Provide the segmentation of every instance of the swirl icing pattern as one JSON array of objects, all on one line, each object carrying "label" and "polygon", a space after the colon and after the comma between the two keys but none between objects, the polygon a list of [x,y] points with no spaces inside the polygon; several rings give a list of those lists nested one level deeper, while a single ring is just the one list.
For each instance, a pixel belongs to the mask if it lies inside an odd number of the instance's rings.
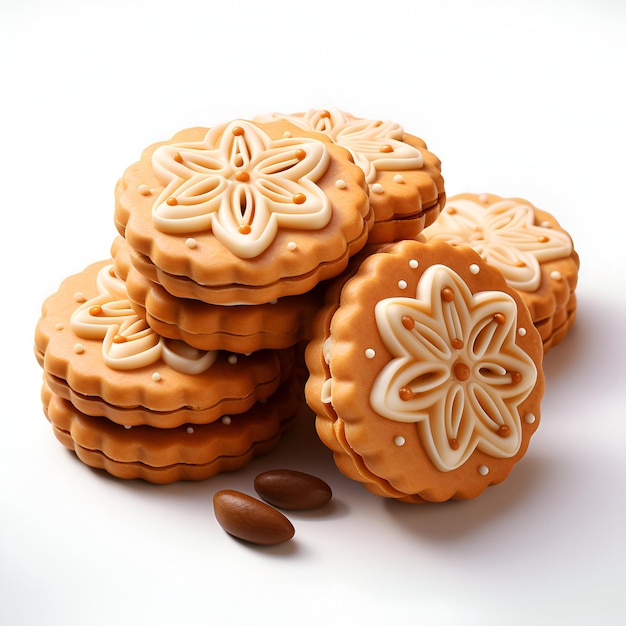
[{"label": "swirl icing pattern", "polygon": [[538,289],[541,279],[540,263],[565,257],[572,253],[571,239],[564,232],[534,224],[535,216],[533,207],[512,199],[504,199],[487,206],[468,199],[453,198],[448,203],[436,222],[422,232],[427,240],[439,239],[454,245],[468,245],[478,252],[485,261],[502,271],[509,285],[516,289],[529,292]]},{"label": "swirl icing pattern", "polygon": [[158,229],[168,233],[192,233],[210,230],[227,249],[241,258],[253,258],[265,251],[274,241],[279,228],[313,230],[325,227],[331,219],[332,210],[329,200],[316,182],[326,171],[330,161],[324,142],[305,138],[282,138],[275,141],[256,125],[241,119],[212,128],[206,135],[204,141],[162,145],[153,154],[153,170],[164,186],[153,207],[153,219]]},{"label": "swirl icing pattern", "polygon": [[476,449],[497,458],[510,458],[518,451],[522,438],[522,427],[518,407],[529,395],[537,379],[535,362],[516,344],[517,304],[508,294],[497,291],[484,291],[473,294],[461,277],[448,267],[438,264],[428,268],[418,282],[416,297],[394,297],[378,301],[375,311],[376,321],[381,338],[393,357],[376,377],[370,395],[370,405],[380,415],[394,421],[415,423],[422,444],[433,464],[443,472],[459,468]]},{"label": "swirl icing pattern", "polygon": [[352,155],[356,164],[362,169],[369,184],[374,182],[378,171],[420,169],[423,165],[423,157],[418,149],[402,141],[404,133],[402,126],[395,122],[359,118],[335,108],[313,110],[300,114],[272,114],[269,119],[285,119],[304,129],[323,133],[331,138],[333,142],[347,149]]},{"label": "swirl icing pattern", "polygon": [[71,329],[80,337],[93,340],[102,340],[102,358],[109,367],[119,370],[133,370],[150,365],[161,359],[172,369],[188,374],[198,374],[208,369],[216,361],[218,351],[204,351],[198,350],[181,341],[165,339],[153,331],[144,319],[134,312],[127,297],[124,282],[116,276],[112,264],[103,267],[99,272],[96,281],[98,294],[80,305],[73,313],[71,319]]}]

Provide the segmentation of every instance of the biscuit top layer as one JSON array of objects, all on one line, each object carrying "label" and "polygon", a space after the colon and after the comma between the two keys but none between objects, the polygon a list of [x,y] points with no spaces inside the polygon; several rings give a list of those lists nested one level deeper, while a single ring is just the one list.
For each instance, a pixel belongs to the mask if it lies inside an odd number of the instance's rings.
[{"label": "biscuit top layer", "polygon": [[134,370],[148,366],[162,359],[172,369],[190,375],[198,374],[210,368],[217,358],[217,351],[206,351],[198,350],[181,341],[167,341],[151,329],[145,320],[134,311],[129,301],[124,282],[116,276],[112,264],[105,265],[98,271],[96,280],[97,294],[78,306],[71,316],[71,328],[79,338],[102,341],[102,357],[106,365],[116,370]]},{"label": "biscuit top layer", "polygon": [[530,292],[537,290],[541,282],[541,263],[569,257],[573,249],[571,238],[551,221],[537,222],[537,209],[528,202],[514,198],[501,198],[497,196],[465,194],[448,199],[446,206],[435,223],[423,232],[425,238],[442,240],[454,245],[468,245],[477,251],[485,261],[501,270],[510,286],[521,291]]},{"label": "biscuit top layer", "polygon": [[279,228],[286,227],[300,230],[313,230],[325,227],[330,220],[332,209],[328,198],[316,183],[327,170],[330,158],[325,144],[314,139],[285,137],[273,140],[258,126],[242,120],[237,120],[211,129],[201,141],[166,144],[156,149],[152,156],[153,170],[164,188],[153,205],[153,218],[157,228],[165,233],[194,233],[210,230],[223,245],[238,257],[251,258],[258,256],[272,244]]}]

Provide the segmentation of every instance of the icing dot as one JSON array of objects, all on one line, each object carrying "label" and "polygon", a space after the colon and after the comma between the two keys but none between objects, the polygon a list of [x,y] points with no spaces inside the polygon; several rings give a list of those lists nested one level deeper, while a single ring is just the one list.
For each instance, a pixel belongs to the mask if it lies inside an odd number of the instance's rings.
[{"label": "icing dot", "polygon": [[525,336],[527,332],[525,328],[521,327],[517,331],[519,335],[523,337],[524,336]]},{"label": "icing dot", "polygon": [[230,416],[224,416],[221,418],[221,422],[225,425],[230,425],[232,421]]},{"label": "icing dot", "polygon": [[293,203],[299,205],[299,204],[303,204],[306,202],[306,198],[305,194],[301,193],[296,193],[293,197],[292,199]]},{"label": "icing dot", "polygon": [[238,361],[238,359],[236,355],[234,354],[230,354],[227,359],[229,364],[233,365],[237,363]]},{"label": "icing dot", "polygon": [[551,223],[547,221],[543,221],[540,225],[544,228],[552,228],[552,224]]},{"label": "icing dot", "polygon": [[289,241],[287,245],[288,250],[293,251],[297,249],[297,246],[296,242],[292,241]]},{"label": "icing dot", "polygon": [[478,196],[478,198],[479,202],[484,203],[488,203],[489,199],[489,198],[488,194],[484,193],[483,193]]},{"label": "icing dot", "polygon": [[412,330],[413,329],[415,325],[415,321],[411,316],[407,315],[403,315],[401,319],[401,322],[404,328],[408,330]]},{"label": "icing dot", "polygon": [[120,344],[125,343],[128,341],[127,337],[123,336],[124,335],[115,334],[112,339],[112,342],[116,344]]},{"label": "icing dot", "polygon": [[506,323],[506,317],[504,314],[500,313],[496,313],[493,317],[493,321],[498,325],[502,325]]},{"label": "icing dot", "polygon": [[401,289],[406,289],[407,287],[407,282],[404,280],[399,280],[398,283],[398,287]]},{"label": "icing dot", "polygon": [[405,438],[402,436],[398,436],[394,437],[394,444],[399,447],[403,446],[406,442]]},{"label": "icing dot", "polygon": [[186,246],[191,249],[193,249],[197,247],[197,241],[193,238],[187,238],[185,242]]},{"label": "icing dot", "polygon": [[86,302],[87,299],[82,292],[77,292],[74,294],[74,298],[75,302],[79,303]]},{"label": "icing dot", "polygon": [[385,144],[380,146],[379,151],[382,153],[390,153],[394,151],[393,145]]},{"label": "icing dot", "polygon": [[562,274],[559,271],[555,270],[553,271],[552,271],[550,275],[552,279],[556,280],[560,280],[562,278]]},{"label": "icing dot", "polygon": [[186,428],[186,432],[189,434],[193,434],[194,432],[194,428],[190,426]]},{"label": "icing dot", "polygon": [[250,178],[250,176],[248,172],[244,171],[237,171],[234,176],[235,180],[239,182],[248,182]]},{"label": "icing dot", "polygon": [[283,136],[283,137],[288,138],[292,137],[291,136],[291,132],[289,131],[284,131]]},{"label": "icing dot", "polygon": [[92,316],[97,317],[102,315],[103,311],[101,306],[94,306],[89,308],[89,315]]},{"label": "icing dot", "polygon": [[57,323],[55,327],[56,329],[56,330],[60,331],[64,330],[64,325],[61,323]]},{"label": "icing dot", "polygon": [[480,465],[478,468],[478,473],[483,476],[485,476],[489,473],[489,469],[488,467],[484,465]]},{"label": "icing dot", "polygon": [[511,377],[511,382],[514,384],[519,384],[522,380],[522,376],[520,372],[515,371],[511,371],[510,373]]},{"label": "icing dot", "polygon": [[380,194],[384,192],[384,190],[383,186],[379,183],[375,183],[371,185],[371,190],[372,192]]},{"label": "icing dot", "polygon": [[81,354],[85,351],[84,346],[80,343],[76,343],[75,345],[74,343],[73,349],[76,354]]},{"label": "icing dot", "polygon": [[234,159],[234,163],[236,167],[240,167],[243,165],[244,161],[242,156],[240,155],[236,155],[236,156]]},{"label": "icing dot", "polygon": [[232,134],[235,136],[243,136],[245,131],[244,130],[243,128],[239,126],[235,126],[232,130]]},{"label": "icing dot", "polygon": [[247,224],[243,224],[238,229],[240,234],[250,234],[251,230],[251,227]]},{"label": "icing dot", "polygon": [[454,291],[449,287],[443,287],[441,291],[441,295],[442,299],[446,302],[450,302],[454,300],[455,296]]},{"label": "icing dot", "polygon": [[497,431],[498,436],[505,438],[509,436],[510,432],[510,427],[506,425],[500,425]]},{"label": "icing dot", "polygon": [[295,153],[296,158],[301,161],[302,160],[306,157],[306,151],[303,149],[297,149]]},{"label": "icing dot", "polygon": [[176,152],[173,156],[173,160],[177,162],[178,163],[182,163],[183,161],[183,159],[179,152]]},{"label": "icing dot", "polygon": [[325,110],[321,110],[319,113],[320,118],[330,118],[331,116],[329,111]]},{"label": "icing dot", "polygon": [[458,350],[460,350],[464,347],[464,343],[462,339],[458,338],[454,338],[451,342],[452,347]]},{"label": "icing dot", "polygon": [[479,266],[476,264],[471,264],[469,267],[469,269],[470,273],[474,274],[478,274],[480,270]]},{"label": "icing dot", "polygon": [[168,197],[166,200],[166,204],[170,206],[176,206],[178,203],[177,199],[173,197]]},{"label": "icing dot", "polygon": [[159,372],[153,372],[151,377],[154,382],[158,382],[161,381],[161,376]]},{"label": "icing dot", "polygon": [[346,186],[346,182],[342,179],[337,179],[335,183],[335,186],[339,189],[345,189],[347,185]]},{"label": "icing dot", "polygon": [[529,424],[533,424],[536,420],[536,416],[532,413],[527,413],[524,417],[524,421]]},{"label": "icing dot", "polygon": [[133,427],[130,425],[124,425],[124,428],[127,430],[129,430]]},{"label": "icing dot", "polygon": [[148,186],[145,184],[140,184],[138,187],[138,192],[142,195],[146,196],[150,194],[150,190]]},{"label": "icing dot", "polygon": [[403,387],[398,391],[399,396],[402,401],[407,401],[412,400],[414,396],[412,390],[408,387]]},{"label": "icing dot", "polygon": [[542,235],[537,238],[537,241],[540,243],[546,243],[549,241],[549,237]]},{"label": "icing dot", "polygon": [[409,262],[409,267],[412,269],[416,269],[419,265],[419,264],[418,260],[414,259],[411,259]]},{"label": "icing dot", "polygon": [[470,376],[471,371],[468,365],[462,362],[458,362],[453,366],[453,371],[455,376],[459,381],[463,381],[467,380]]},{"label": "icing dot", "polygon": [[372,359],[374,358],[376,353],[374,349],[370,348],[367,348],[365,351],[365,357],[368,359]]},{"label": "icing dot", "polygon": [[450,438],[448,441],[449,445],[452,450],[458,450],[459,448],[459,444],[458,439],[454,438]]},{"label": "icing dot", "polygon": [[400,174],[396,174],[395,176],[394,174],[393,181],[397,184],[403,184],[405,181],[404,177]]}]

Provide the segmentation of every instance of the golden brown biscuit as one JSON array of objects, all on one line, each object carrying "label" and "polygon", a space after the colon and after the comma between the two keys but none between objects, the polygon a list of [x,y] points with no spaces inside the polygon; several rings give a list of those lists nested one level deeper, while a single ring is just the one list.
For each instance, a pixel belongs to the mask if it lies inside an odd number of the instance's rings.
[{"label": "golden brown biscuit", "polygon": [[154,332],[130,306],[124,282],[114,273],[111,260],[90,265],[82,272],[64,280],[58,291],[44,302],[35,333],[35,350],[48,385],[59,395],[75,404],[80,411],[96,416],[103,415],[123,425],[149,424],[161,428],[171,428],[184,423],[205,423],[214,421],[226,414],[240,413],[273,394],[284,379],[291,374],[294,350],[264,350],[245,355],[222,351],[202,351],[180,341],[165,339]]},{"label": "golden brown biscuit", "polygon": [[535,324],[540,330],[546,350],[555,345],[563,338],[575,319],[576,301],[574,294],[578,278],[579,260],[570,236],[552,215],[519,198],[504,198],[491,194],[466,194],[449,197],[445,208],[435,223],[421,234],[427,240],[442,240],[454,245],[466,245],[475,249],[486,261],[502,271],[510,285],[519,292],[530,311]]},{"label": "golden brown biscuit", "polygon": [[264,349],[280,349],[290,347],[309,337],[311,318],[317,308],[320,296],[315,289],[304,294],[282,298],[267,303],[255,305],[213,305],[197,300],[172,296],[160,285],[148,279],[131,264],[126,243],[120,236],[114,243],[112,250],[116,272],[125,280],[128,297],[133,308],[159,334],[167,338],[181,340],[196,348],[203,350],[228,350],[247,353]]},{"label": "golden brown biscuit", "polygon": [[321,281],[340,274],[351,256],[364,246],[373,220],[363,173],[353,162],[348,152],[320,133],[304,133],[286,121],[264,124],[236,120],[210,129],[196,128],[178,132],[171,140],[148,147],[138,162],[127,169],[116,189],[115,221],[120,234],[125,237],[131,249],[131,259],[139,271],[177,297],[196,299],[212,304],[259,304],[309,291]]},{"label": "golden brown biscuit", "polygon": [[314,340],[307,347],[306,358],[310,373],[305,397],[316,415],[316,428],[322,440],[332,450],[338,467],[348,476],[362,483],[375,494],[410,502],[439,501],[477,497],[487,486],[503,481],[524,454],[540,420],[540,402],[543,394],[542,343],[527,308],[516,291],[508,286],[500,271],[486,264],[475,251],[438,242],[403,241],[382,248],[332,286],[316,321]]},{"label": "golden brown biscuit", "polygon": [[105,418],[85,415],[68,401],[53,393],[45,383],[42,389],[44,412],[51,423],[56,437],[67,448],[74,451],[82,462],[92,467],[106,470],[111,475],[124,479],[140,478],[153,483],[163,484],[183,480],[203,480],[218,473],[237,470],[248,464],[255,456],[268,453],[275,447],[285,429],[290,426],[300,405],[300,385],[293,378],[282,384],[270,400],[258,402],[242,414],[227,416],[209,424],[183,424],[175,428],[165,429],[144,425],[126,428]]},{"label": "golden brown biscuit", "polygon": [[280,113],[258,116],[259,120],[287,120],[307,131],[324,133],[336,144],[349,150],[355,162],[364,171],[370,192],[370,202],[376,218],[369,237],[369,243],[381,243],[415,238],[423,228],[434,222],[445,203],[445,192],[440,159],[427,149],[426,143],[420,138],[409,134],[396,122],[364,119],[334,108],[322,109],[313,109],[303,113],[287,114]]}]

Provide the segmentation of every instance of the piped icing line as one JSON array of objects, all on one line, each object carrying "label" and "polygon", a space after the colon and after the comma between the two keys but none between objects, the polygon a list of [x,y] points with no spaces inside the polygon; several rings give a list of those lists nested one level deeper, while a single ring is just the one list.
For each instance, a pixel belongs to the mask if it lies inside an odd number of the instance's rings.
[{"label": "piped icing line", "polygon": [[567,234],[556,229],[535,224],[535,210],[531,205],[512,199],[503,199],[487,206],[466,198],[454,198],[449,200],[437,220],[422,233],[427,240],[442,240],[454,245],[468,245],[478,252],[485,262],[501,270],[510,286],[521,291],[531,292],[537,290],[541,281],[540,263],[567,257],[572,253],[572,243]]},{"label": "piped icing line", "polygon": [[511,296],[501,291],[484,291],[473,294],[461,277],[448,267],[438,264],[428,268],[419,279],[415,297],[390,297],[378,302],[374,311],[380,338],[393,357],[381,370],[374,381],[369,396],[371,407],[382,417],[402,423],[414,423],[421,442],[431,462],[441,471],[450,471],[462,466],[476,449],[496,458],[511,458],[519,450],[522,439],[522,421],[517,407],[530,395],[538,376],[534,362],[515,342],[517,331],[517,305]]},{"label": "piped icing line", "polygon": [[106,365],[117,370],[132,370],[148,366],[160,360],[176,371],[192,375],[199,374],[211,367],[217,358],[217,351],[205,351],[199,350],[179,340],[165,339],[152,330],[145,320],[134,312],[130,304],[125,288],[124,282],[115,275],[112,263],[100,269],[96,278],[97,295],[83,303],[73,312],[70,323],[71,328],[78,337],[91,340],[102,340],[102,358]]},{"label": "piped icing line", "polygon": [[154,153],[152,159],[153,171],[165,187],[153,204],[152,215],[156,227],[163,232],[177,234],[211,231],[226,248],[240,258],[254,258],[271,246],[280,228],[300,230],[314,230],[324,228],[331,219],[332,207],[326,195],[316,183],[326,171],[330,162],[328,150],[322,141],[308,138],[290,138],[272,139],[258,126],[245,120],[237,120],[211,128],[202,141],[162,145]]},{"label": "piped icing line", "polygon": [[328,136],[332,141],[348,150],[352,155],[355,162],[364,172],[368,184],[373,184],[379,171],[409,170],[420,169],[424,166],[423,156],[419,150],[403,141],[404,131],[402,126],[395,122],[358,118],[349,113],[341,111],[334,107],[326,109],[311,109],[305,113],[287,114],[276,113],[256,118],[261,121],[284,119],[304,129],[322,133]]}]

